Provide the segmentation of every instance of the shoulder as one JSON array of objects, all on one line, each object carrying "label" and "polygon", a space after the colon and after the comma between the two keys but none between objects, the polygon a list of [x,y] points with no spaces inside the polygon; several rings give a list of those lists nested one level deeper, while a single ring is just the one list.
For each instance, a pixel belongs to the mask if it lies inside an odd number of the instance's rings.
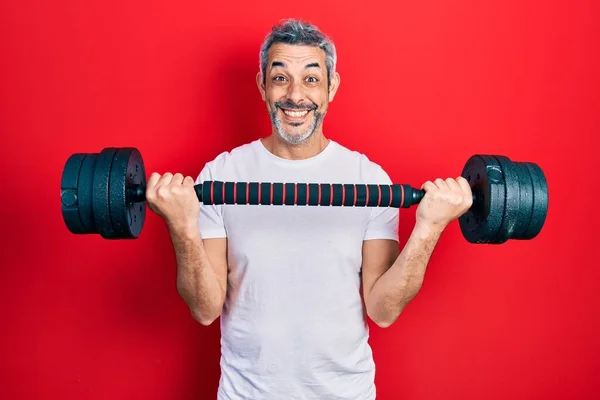
[{"label": "shoulder", "polygon": [[348,167],[352,166],[358,170],[359,175],[365,183],[366,182],[376,184],[386,184],[391,183],[390,177],[382,165],[374,161],[366,154],[356,150],[351,149],[335,141],[334,143],[337,149],[336,155],[337,155],[339,163]]},{"label": "shoulder", "polygon": [[235,147],[230,150],[221,152],[215,157],[207,162],[199,173],[198,180],[209,180],[216,179],[215,176],[219,175],[223,172],[233,168],[239,168],[239,167],[252,162],[257,153],[256,149],[257,141],[253,141]]},{"label": "shoulder", "polygon": [[238,163],[243,161],[247,161],[250,157],[251,159],[256,152],[257,141],[253,141],[233,148],[230,150],[222,152],[213,159],[206,163],[206,167],[217,170],[222,168],[232,163]]}]

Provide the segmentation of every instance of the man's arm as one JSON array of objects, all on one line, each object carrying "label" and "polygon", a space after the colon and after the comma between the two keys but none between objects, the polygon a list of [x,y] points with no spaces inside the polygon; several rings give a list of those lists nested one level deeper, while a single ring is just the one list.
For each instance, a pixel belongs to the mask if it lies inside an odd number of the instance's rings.
[{"label": "man's arm", "polygon": [[365,240],[363,244],[363,295],[368,316],[381,327],[387,327],[394,323],[407,305],[419,292],[423,282],[426,269],[434,249],[447,225],[465,213],[472,206],[472,193],[468,183],[462,176],[455,179],[437,179],[434,183],[428,180],[422,187],[426,192],[417,209],[415,226],[402,252],[398,255],[398,242],[390,240]]},{"label": "man's arm", "polygon": [[226,237],[204,240],[202,239],[199,225],[200,207],[194,188],[194,180],[179,173],[175,174],[167,173],[161,175],[154,173],[149,177],[146,187],[146,198],[150,209],[164,219],[170,234],[175,253],[177,265],[177,289],[181,296],[189,307],[191,312],[195,319],[204,325],[210,325],[221,313],[226,294],[227,265],[226,244]]},{"label": "man's arm", "polygon": [[194,319],[206,326],[211,324],[220,316],[226,296],[227,272],[227,265],[226,250],[227,242],[226,238],[219,238],[202,240],[198,229],[193,229],[188,231],[176,232],[171,233],[177,264],[177,288],[180,295],[188,306]]},{"label": "man's arm", "polygon": [[404,309],[420,291],[428,263],[434,248],[442,231],[416,225],[403,250],[399,253],[398,242],[391,240],[366,240],[363,245],[363,265],[362,269],[363,291],[367,313],[372,320],[380,327],[388,327],[394,323]]}]

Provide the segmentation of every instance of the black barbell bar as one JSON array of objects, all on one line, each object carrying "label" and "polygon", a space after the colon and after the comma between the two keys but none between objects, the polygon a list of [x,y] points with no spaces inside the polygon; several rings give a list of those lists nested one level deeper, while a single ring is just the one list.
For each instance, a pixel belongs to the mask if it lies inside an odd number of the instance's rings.
[{"label": "black barbell bar", "polygon": [[[374,207],[408,208],[419,203],[425,195],[426,191],[422,189],[417,189],[407,184],[351,184],[252,182],[205,181],[194,186],[194,190],[199,201],[207,205],[272,205],[325,206]],[[128,199],[132,202],[141,202],[146,201],[146,186],[142,184],[133,184],[128,189]],[[472,193],[473,201],[472,207],[476,206],[479,197],[476,192]]]}]

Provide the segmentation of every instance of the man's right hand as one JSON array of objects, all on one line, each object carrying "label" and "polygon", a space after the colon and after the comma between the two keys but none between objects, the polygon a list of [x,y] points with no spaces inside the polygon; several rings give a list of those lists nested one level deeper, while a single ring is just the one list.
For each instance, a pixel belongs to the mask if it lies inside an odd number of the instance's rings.
[{"label": "man's right hand", "polygon": [[183,174],[177,173],[174,175],[170,173],[166,173],[162,175],[156,173],[152,173],[149,178],[146,185],[146,198],[149,208],[163,219],[171,231],[180,232],[198,228],[199,210],[199,202],[194,189],[194,179],[188,176],[184,178]]},{"label": "man's right hand", "polygon": [[227,292],[227,275],[228,271],[227,256],[227,239],[223,237],[204,240],[201,236],[199,226],[200,203],[194,189],[194,180],[190,177],[185,177],[181,174],[166,173],[162,176],[156,172],[150,175],[146,187],[146,198],[149,208],[158,215],[166,222],[173,245],[177,267],[177,291],[188,306],[193,317],[203,325],[209,325],[219,317],[222,311]]}]

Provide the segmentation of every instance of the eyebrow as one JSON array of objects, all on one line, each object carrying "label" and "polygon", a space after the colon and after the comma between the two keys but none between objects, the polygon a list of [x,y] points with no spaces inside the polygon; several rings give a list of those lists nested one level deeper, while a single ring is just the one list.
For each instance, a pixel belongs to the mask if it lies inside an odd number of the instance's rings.
[{"label": "eyebrow", "polygon": [[[285,67],[284,63],[279,61],[273,61],[271,65],[272,68],[277,67]],[[305,65],[305,69],[316,67],[317,68],[321,68],[321,67],[318,62],[315,62]]]}]

